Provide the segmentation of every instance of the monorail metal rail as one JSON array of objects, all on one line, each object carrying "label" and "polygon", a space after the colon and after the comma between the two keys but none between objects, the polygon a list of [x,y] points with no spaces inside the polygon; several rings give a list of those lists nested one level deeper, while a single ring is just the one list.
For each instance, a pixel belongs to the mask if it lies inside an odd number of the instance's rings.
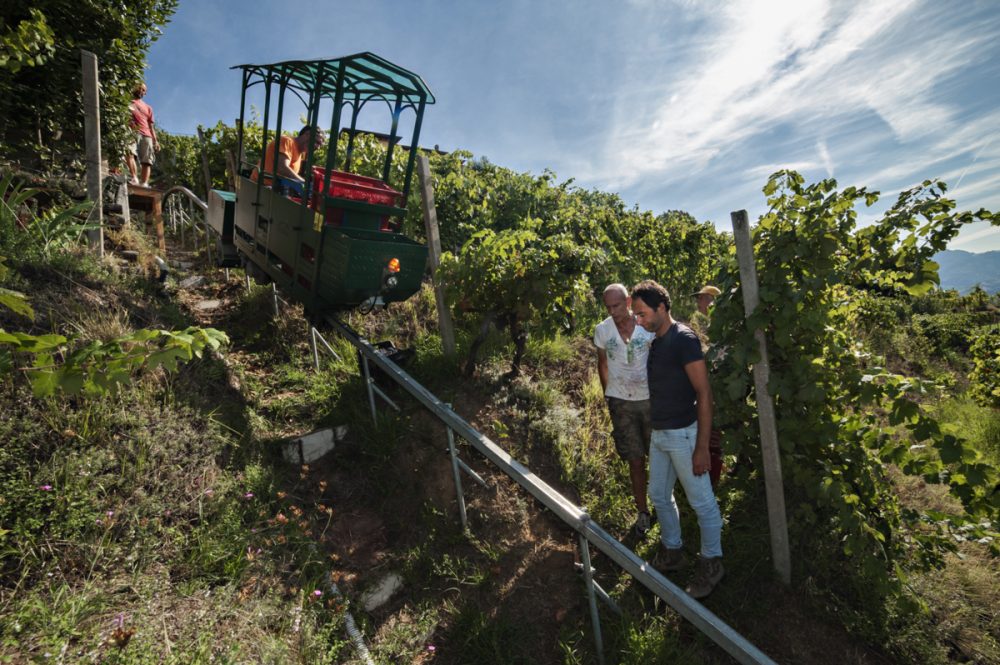
[{"label": "monorail metal rail", "polygon": [[[585,510],[570,501],[516,460],[494,442],[476,430],[453,410],[351,328],[331,315],[323,319],[361,352],[364,362],[361,369],[366,380],[370,405],[375,416],[374,395],[377,390],[367,363],[372,363],[383,371],[447,426],[450,445],[454,431],[579,534],[583,565],[599,661],[603,663],[603,643],[596,600],[597,596],[610,603],[609,599],[592,578],[589,545],[594,546],[675,610],[739,662],[749,664],[774,664],[771,659],[705,607],[699,603],[593,521]],[[464,516],[464,503],[456,470],[460,507]]]}]

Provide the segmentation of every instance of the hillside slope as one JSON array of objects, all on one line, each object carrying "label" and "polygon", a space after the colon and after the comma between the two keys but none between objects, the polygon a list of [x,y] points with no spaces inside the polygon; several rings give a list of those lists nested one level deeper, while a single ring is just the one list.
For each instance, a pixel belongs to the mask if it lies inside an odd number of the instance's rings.
[{"label": "hillside slope", "polygon": [[1000,292],[1000,250],[978,253],[974,253],[961,250],[946,250],[935,255],[935,259],[940,265],[941,289],[954,289],[964,294],[969,292],[977,285],[989,293],[995,293]]}]

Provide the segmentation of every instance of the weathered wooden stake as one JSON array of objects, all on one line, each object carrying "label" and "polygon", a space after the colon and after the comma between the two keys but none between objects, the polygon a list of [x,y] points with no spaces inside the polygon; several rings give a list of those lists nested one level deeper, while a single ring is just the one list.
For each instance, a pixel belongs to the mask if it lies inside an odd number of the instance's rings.
[{"label": "weathered wooden stake", "polygon": [[437,271],[441,256],[441,247],[433,193],[433,187],[428,158],[424,155],[419,155],[417,159],[417,168],[421,195],[421,199],[429,250],[429,260],[434,282],[435,295],[444,354],[452,358],[455,354],[455,338],[452,318],[445,297],[444,289],[437,276]]},{"label": "weathered wooden stake", "polygon": [[207,143],[202,129],[199,125],[197,129],[201,150],[201,156],[203,175],[205,182],[205,200],[207,201],[210,192],[212,188],[212,180],[210,172],[207,151]]},{"label": "weathered wooden stake", "polygon": [[99,98],[98,60],[94,53],[81,49],[81,63],[83,83],[83,94],[86,155],[86,176],[87,196],[94,204],[90,217],[92,221],[96,220],[98,228],[87,232],[89,244],[102,258],[104,253],[103,242],[103,199],[101,161],[100,107]]},{"label": "weathered wooden stake", "polygon": [[239,173],[236,160],[233,151],[227,149],[225,154],[227,162],[227,182],[231,191],[235,191],[236,184],[236,179]]},{"label": "weathered wooden stake", "polygon": [[[760,361],[754,364],[753,373],[760,426],[767,506],[770,530],[773,564],[782,581],[787,585],[791,580],[791,567],[780,455],[778,444],[773,401],[768,389],[769,364],[764,331],[758,328],[753,331],[760,353]],[[745,314],[748,320],[759,303],[758,283],[747,212],[741,210],[731,213],[742,287]]]}]

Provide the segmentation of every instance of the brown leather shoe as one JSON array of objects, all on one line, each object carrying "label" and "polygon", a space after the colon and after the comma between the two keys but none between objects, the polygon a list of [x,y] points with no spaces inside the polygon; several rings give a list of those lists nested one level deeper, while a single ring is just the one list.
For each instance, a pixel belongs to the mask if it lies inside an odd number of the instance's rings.
[{"label": "brown leather shoe", "polygon": [[687,566],[687,558],[682,548],[667,548],[661,544],[653,563],[654,567],[662,572],[675,571],[681,570]]},{"label": "brown leather shoe", "polygon": [[700,599],[709,596],[724,575],[724,568],[722,564],[722,557],[718,557],[706,558],[699,556],[697,569],[694,578],[684,591],[696,599]]}]

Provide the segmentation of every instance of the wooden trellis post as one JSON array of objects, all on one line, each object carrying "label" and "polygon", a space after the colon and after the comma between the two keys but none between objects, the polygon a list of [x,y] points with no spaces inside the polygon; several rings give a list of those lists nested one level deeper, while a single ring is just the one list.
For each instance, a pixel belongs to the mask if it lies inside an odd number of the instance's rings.
[{"label": "wooden trellis post", "polygon": [[[437,270],[440,262],[441,252],[441,247],[433,193],[432,179],[429,167],[429,161],[426,155],[418,155],[417,160],[417,169],[420,186],[422,208],[425,222],[428,244],[430,265],[433,277],[435,294],[443,351],[446,356],[453,357],[456,350],[453,323],[445,297],[444,290],[437,277]],[[412,149],[418,149],[414,145]]]},{"label": "wooden trellis post", "polygon": [[[764,331],[758,328],[753,331],[760,353],[760,359],[753,367],[753,372],[761,435],[761,442],[773,564],[780,578],[787,586],[791,580],[791,567],[780,455],[778,444],[773,400],[768,390],[769,364]],[[742,210],[731,213],[731,217],[740,272],[745,314],[747,320],[759,304],[758,283],[747,212]]]},{"label": "wooden trellis post", "polygon": [[103,198],[101,162],[101,143],[98,64],[97,57],[94,53],[81,49],[81,62],[83,85],[84,122],[86,153],[86,176],[87,196],[94,204],[90,217],[97,225],[97,229],[88,231],[87,234],[90,246],[97,251],[98,255],[103,257]]}]

